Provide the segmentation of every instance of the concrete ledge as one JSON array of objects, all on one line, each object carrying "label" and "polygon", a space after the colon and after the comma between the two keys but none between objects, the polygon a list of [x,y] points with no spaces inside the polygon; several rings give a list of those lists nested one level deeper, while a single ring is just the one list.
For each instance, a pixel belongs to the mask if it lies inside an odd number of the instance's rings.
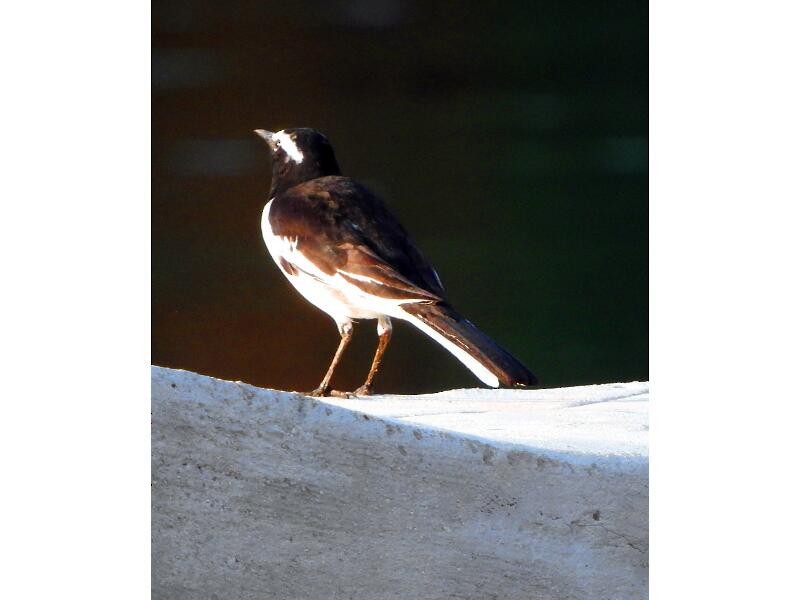
[{"label": "concrete ledge", "polygon": [[384,396],[366,400],[317,399],[210,378],[188,372],[152,367],[152,582],[154,599],[211,598],[345,599],[492,599],[635,599],[647,596],[648,518],[647,383],[632,383],[533,391],[461,390],[425,396]]}]

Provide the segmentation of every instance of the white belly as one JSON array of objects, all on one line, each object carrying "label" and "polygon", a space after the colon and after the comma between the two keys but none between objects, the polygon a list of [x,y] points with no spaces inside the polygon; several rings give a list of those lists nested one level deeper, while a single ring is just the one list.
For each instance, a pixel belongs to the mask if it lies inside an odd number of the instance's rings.
[{"label": "white belly", "polygon": [[[336,273],[332,275],[323,272],[307,259],[297,248],[297,240],[275,235],[269,221],[269,212],[273,199],[265,206],[262,216],[262,234],[270,255],[289,281],[304,298],[328,314],[339,324],[350,319],[377,318],[384,315],[405,318],[406,314],[399,308],[400,301],[381,298],[367,294]],[[281,263],[281,258],[298,268],[297,274],[288,272]]]}]

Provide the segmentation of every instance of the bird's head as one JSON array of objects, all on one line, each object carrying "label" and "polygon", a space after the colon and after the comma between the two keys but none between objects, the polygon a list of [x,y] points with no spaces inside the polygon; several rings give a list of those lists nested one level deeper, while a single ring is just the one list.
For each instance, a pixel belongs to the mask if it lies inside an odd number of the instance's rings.
[{"label": "bird's head", "polygon": [[272,195],[308,180],[330,175],[339,175],[340,171],[331,144],[323,134],[311,128],[292,128],[274,132],[258,129],[254,132],[265,141],[271,154],[272,166]]}]

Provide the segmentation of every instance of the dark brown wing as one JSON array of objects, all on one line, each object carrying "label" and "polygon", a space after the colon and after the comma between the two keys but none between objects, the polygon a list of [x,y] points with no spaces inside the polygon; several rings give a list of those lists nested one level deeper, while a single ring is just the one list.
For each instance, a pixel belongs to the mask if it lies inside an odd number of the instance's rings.
[{"label": "dark brown wing", "polygon": [[346,177],[333,176],[319,178],[293,187],[274,199],[270,212],[270,224],[274,234],[298,239],[297,249],[322,270],[331,275],[338,272],[349,281],[369,293],[401,299],[444,300],[445,294],[437,274],[413,243],[405,230],[380,199],[362,185]]}]

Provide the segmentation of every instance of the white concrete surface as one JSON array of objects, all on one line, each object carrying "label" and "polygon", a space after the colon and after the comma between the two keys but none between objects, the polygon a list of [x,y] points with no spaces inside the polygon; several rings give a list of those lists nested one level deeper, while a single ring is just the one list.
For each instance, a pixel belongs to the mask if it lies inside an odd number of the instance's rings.
[{"label": "white concrete surface", "polygon": [[401,599],[405,598],[514,599],[617,599],[647,597],[648,504],[647,382],[542,390],[459,390],[423,396],[381,396],[368,399],[318,399],[205,377],[193,373],[154,367],[152,457],[153,598]]}]

